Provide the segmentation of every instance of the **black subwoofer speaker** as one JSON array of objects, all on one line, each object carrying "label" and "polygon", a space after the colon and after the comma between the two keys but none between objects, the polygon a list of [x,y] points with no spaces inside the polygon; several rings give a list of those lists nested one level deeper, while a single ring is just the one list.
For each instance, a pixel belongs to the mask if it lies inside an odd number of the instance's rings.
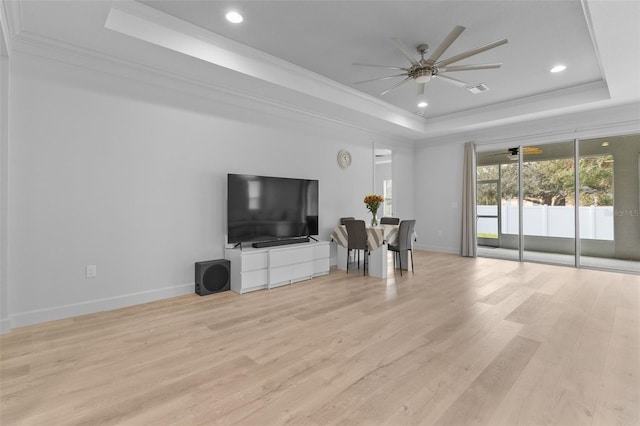
[{"label": "black subwoofer speaker", "polygon": [[195,263],[195,292],[201,296],[220,292],[230,290],[230,261],[223,259],[218,260],[204,261]]}]

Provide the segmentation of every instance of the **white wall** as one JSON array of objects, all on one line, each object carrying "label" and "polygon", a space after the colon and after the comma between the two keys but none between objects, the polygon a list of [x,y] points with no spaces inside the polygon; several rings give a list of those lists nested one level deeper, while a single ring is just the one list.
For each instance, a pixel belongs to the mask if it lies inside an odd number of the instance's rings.
[{"label": "white wall", "polygon": [[431,146],[422,146],[416,149],[414,172],[415,203],[417,240],[416,247],[420,249],[450,253],[460,253],[461,241],[461,217],[463,146],[464,140],[459,143],[453,143]]},{"label": "white wall", "polygon": [[[229,172],[320,179],[320,238],[327,239],[339,216],[366,216],[362,198],[373,189],[372,145],[379,143],[396,148],[399,165],[407,171],[396,176],[403,190],[396,195],[399,209],[413,215],[412,147],[401,141],[289,112],[288,117],[220,102],[205,92],[201,96],[102,73],[16,52],[11,62],[12,82],[9,178],[9,222],[8,311],[14,327],[193,292],[194,262],[224,257],[226,176]],[[353,156],[353,165],[345,171],[336,164],[336,152],[345,147]],[[97,278],[85,279],[85,265],[97,265]]]},{"label": "white wall", "polygon": [[8,56],[0,54],[0,334],[8,332],[11,327],[9,316],[8,301],[8,216],[8,139],[9,116],[8,112],[9,86],[9,60]]}]

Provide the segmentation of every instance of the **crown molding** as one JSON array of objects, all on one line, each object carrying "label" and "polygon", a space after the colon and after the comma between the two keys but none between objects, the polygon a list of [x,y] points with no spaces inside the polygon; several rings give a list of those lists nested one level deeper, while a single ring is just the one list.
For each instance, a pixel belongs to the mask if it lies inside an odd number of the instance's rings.
[{"label": "crown molding", "polygon": [[109,11],[105,24],[107,29],[228,69],[292,91],[362,113],[418,133],[424,131],[424,119],[372,96],[365,94],[289,62],[222,36],[135,1],[121,1],[114,4]]},{"label": "crown molding", "polygon": [[0,0],[0,27],[2,39],[0,49],[3,56],[10,56],[12,52],[12,44],[14,39],[22,30],[22,12],[21,3],[17,1]]},{"label": "crown molding", "polygon": [[[14,39],[14,50],[93,71],[180,92],[189,95],[234,105],[247,110],[291,119],[291,113],[298,114],[318,120],[355,129],[412,144],[418,141],[431,143],[440,140],[460,140],[458,137],[481,133],[490,128],[498,128],[547,117],[557,116],[562,107],[568,107],[587,101],[594,102],[609,98],[606,83],[598,81],[556,91],[533,95],[524,99],[518,99],[425,120],[425,132],[410,131],[399,134],[399,129],[391,123],[379,121],[363,115],[355,120],[344,119],[349,116],[344,108],[337,112],[336,108],[345,107],[328,104],[331,108],[321,111],[317,108],[308,108],[299,103],[293,103],[239,89],[239,85],[230,86],[169,71],[62,42],[39,36],[28,31],[21,31],[19,36]],[[545,110],[541,108],[554,100],[560,103],[557,109]],[[457,129],[455,133],[450,132],[452,128]]]},{"label": "crown molding", "polygon": [[[215,59],[214,63],[249,74],[254,74],[258,78],[268,79],[267,76],[261,76],[257,70],[266,65],[287,72],[286,79],[281,82],[284,86],[291,84],[290,78],[296,79],[303,75],[305,82],[312,81],[323,89],[327,86],[338,91],[341,96],[345,93],[389,111],[421,122],[410,112],[375,97],[349,87],[297,65],[189,23],[133,0],[122,0],[114,4],[105,24],[105,28],[115,31],[198,58],[199,54],[193,52],[197,48],[191,48],[191,51],[183,52],[184,48],[175,46],[175,41],[161,41],[148,35],[143,36],[137,31],[127,27],[131,24],[156,24],[169,31],[190,37],[197,41],[202,41],[221,50],[216,52],[222,54],[232,52],[232,58],[245,63],[239,64],[229,60],[223,64],[219,63],[220,59]],[[128,20],[132,18],[136,20],[124,24],[116,22],[120,19]],[[251,70],[240,69],[240,65],[256,66]],[[199,58],[208,62],[210,58]]]},{"label": "crown molding", "polygon": [[[524,98],[515,99],[430,119],[426,123],[426,133],[428,138],[435,138],[448,135],[457,135],[489,128],[555,116],[559,114],[568,113],[567,108],[574,108],[589,109],[597,107],[598,102],[610,100],[608,88],[605,82],[601,80],[559,90],[537,94]],[[452,133],[450,129],[457,129]]]},{"label": "crown molding", "polygon": [[23,29],[23,14],[21,1],[11,0],[0,0],[1,6],[0,11],[0,15],[3,15],[4,24],[6,23],[6,31],[5,35],[10,39],[13,39],[21,33]]},{"label": "crown molding", "polygon": [[588,3],[591,0],[580,0],[588,32],[593,46],[594,52],[601,76],[606,82],[606,75],[602,60],[602,58],[598,44],[591,13]]},{"label": "crown molding", "polygon": [[514,123],[475,131],[444,135],[423,141],[428,145],[439,145],[471,140],[475,142],[481,152],[493,149],[500,149],[518,144],[547,143],[564,141],[569,140],[640,133],[640,103],[628,103],[612,106],[604,106],[600,108],[565,114],[558,114],[524,122]]},{"label": "crown molding", "polygon": [[[228,103],[246,111],[240,118],[254,112],[289,118],[294,114],[408,142],[426,142],[453,137],[491,133],[490,128],[499,128],[544,118],[608,107],[622,100],[611,99],[610,89],[605,79],[563,89],[426,119],[288,62],[193,25],[138,2],[126,0],[105,4],[105,29],[114,32],[112,42],[131,40],[132,49],[123,49],[124,56],[109,54],[97,47],[93,50],[45,37],[23,28],[22,0],[0,0],[5,21],[3,28],[12,49],[99,72],[182,92],[211,101]],[[186,45],[198,47],[201,52],[184,51],[179,46],[186,41]]]},{"label": "crown molding", "polygon": [[534,144],[539,145],[570,141],[577,139],[590,139],[602,137],[612,137],[640,133],[640,120],[625,120],[615,122],[591,126],[581,127],[572,127],[556,129],[552,131],[530,133],[507,137],[485,139],[481,138],[475,141],[478,148],[478,152],[492,151],[498,149],[502,149],[516,145],[521,145],[525,146]]},{"label": "crown molding", "polygon": [[335,105],[326,112],[266,96],[219,83],[165,70],[142,63],[120,58],[37,35],[23,30],[20,35],[14,39],[14,50],[23,54],[31,55],[67,65],[131,81],[137,84],[148,84],[167,90],[173,90],[183,94],[236,107],[244,111],[244,116],[256,113],[272,115],[291,120],[293,114],[331,124],[347,127],[386,138],[390,138],[402,143],[411,144],[420,135],[413,132],[398,133],[398,128],[388,123],[386,127],[380,125],[380,122],[362,115],[359,120],[349,120],[343,111],[336,111]]}]

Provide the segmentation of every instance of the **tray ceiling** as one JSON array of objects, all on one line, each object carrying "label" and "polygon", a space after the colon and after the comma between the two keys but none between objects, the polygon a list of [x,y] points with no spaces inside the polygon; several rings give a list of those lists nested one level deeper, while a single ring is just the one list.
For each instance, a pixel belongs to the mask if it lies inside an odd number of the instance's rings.
[{"label": "tray ceiling", "polygon": [[[391,128],[402,128],[401,135],[416,138],[449,132],[457,128],[471,128],[553,114],[555,110],[578,110],[604,102],[637,102],[640,97],[638,86],[640,31],[637,25],[640,9],[637,2],[563,1],[261,1],[246,2],[170,0],[136,2],[66,1],[7,1],[15,39],[44,41],[178,72],[193,78],[200,67],[203,76],[211,75],[212,81],[295,106],[325,114],[329,103],[344,115],[342,109],[391,123]],[[401,79],[354,84],[359,81],[389,75],[387,70],[353,66],[357,62],[407,67],[407,60],[391,39],[398,38],[411,48],[425,42],[434,50],[456,24],[467,28],[442,57],[448,57],[506,36],[509,43],[459,62],[455,65],[501,62],[502,69],[469,71],[449,75],[474,85],[483,84],[490,90],[477,94],[434,78],[427,84],[424,96],[419,98],[416,84],[410,81],[385,95],[379,94]],[[206,57],[184,47],[192,39],[206,44],[219,52]],[[237,25],[225,21],[224,14],[232,8],[244,15],[244,23]],[[563,73],[551,74],[550,68],[560,62],[568,67]],[[624,38],[613,40],[612,26],[623,32]],[[416,106],[421,98],[430,104],[424,110]],[[188,35],[179,47],[175,35]],[[126,29],[125,20],[141,19]],[[120,17],[112,18],[113,8],[120,9]],[[174,61],[175,55],[188,56],[188,60]],[[154,31],[141,30],[154,23]]]}]

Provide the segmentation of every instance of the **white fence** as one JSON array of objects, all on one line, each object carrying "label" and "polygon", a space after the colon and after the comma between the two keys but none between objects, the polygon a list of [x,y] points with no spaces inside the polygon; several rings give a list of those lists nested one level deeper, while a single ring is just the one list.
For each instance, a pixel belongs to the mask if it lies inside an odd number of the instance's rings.
[{"label": "white fence", "polygon": [[[573,238],[575,233],[574,216],[574,206],[548,206],[524,206],[523,213],[523,235]],[[580,229],[580,238],[587,239],[614,240],[614,214],[612,206],[589,206],[587,207],[579,207]],[[501,206],[502,234],[518,234],[518,206],[506,206]],[[497,236],[497,220],[488,218],[479,218],[477,229],[478,234],[493,234]],[[497,206],[478,206],[478,215],[497,215]]]}]

